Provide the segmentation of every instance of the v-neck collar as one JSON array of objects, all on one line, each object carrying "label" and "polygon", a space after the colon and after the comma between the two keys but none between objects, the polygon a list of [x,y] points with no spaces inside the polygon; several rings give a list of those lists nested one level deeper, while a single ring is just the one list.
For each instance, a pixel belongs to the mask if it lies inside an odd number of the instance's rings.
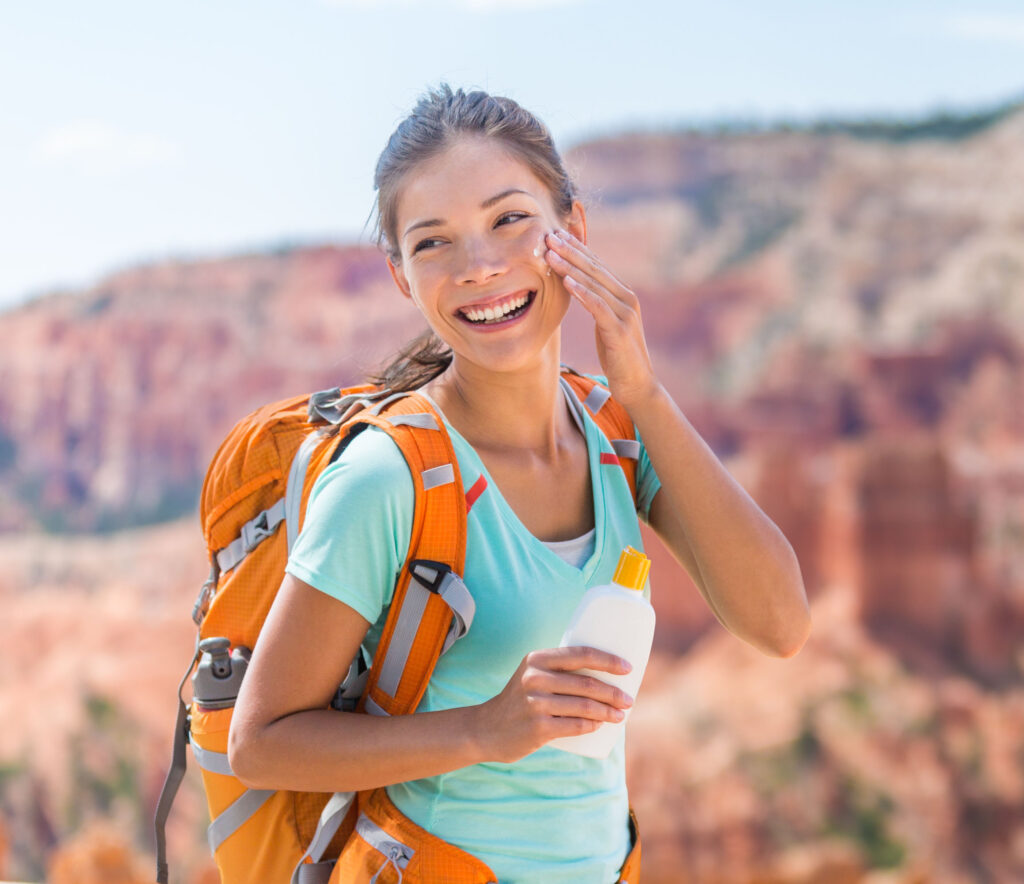
[{"label": "v-neck collar", "polygon": [[607,532],[602,470],[600,461],[602,433],[588,416],[569,385],[560,377],[560,385],[572,418],[583,434],[586,443],[593,502],[595,543],[590,556],[580,569],[570,565],[528,530],[506,499],[476,450],[451,424],[434,399],[422,389],[416,391],[430,402],[442,419],[449,434],[469,452],[476,475],[484,477],[487,484],[487,493],[492,494],[495,507],[505,522],[515,531],[523,537],[536,555],[550,563],[551,567],[588,580],[600,561]]}]

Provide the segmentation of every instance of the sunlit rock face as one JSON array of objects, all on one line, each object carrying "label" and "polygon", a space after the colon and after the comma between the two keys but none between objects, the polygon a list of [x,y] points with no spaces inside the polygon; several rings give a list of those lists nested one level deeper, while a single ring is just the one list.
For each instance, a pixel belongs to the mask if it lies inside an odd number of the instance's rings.
[{"label": "sunlit rock face", "polygon": [[[568,153],[589,208],[589,242],[618,276],[638,292],[654,366],[686,415],[795,547],[812,603],[815,633],[795,660],[767,659],[721,629],[690,579],[648,533],[658,625],[655,654],[629,733],[630,780],[644,835],[645,881],[786,884],[872,880],[911,882],[1024,879],[1022,634],[1024,619],[1024,115],[1016,114],[960,140],[883,141],[802,133],[625,136],[581,145]],[[12,877],[40,879],[46,854],[92,811],[135,826],[150,818],[168,753],[175,687],[192,648],[191,601],[207,570],[194,510],[205,467],[230,425],[264,402],[358,379],[424,327],[373,248],[326,246],[141,266],[112,275],[86,291],[52,295],[0,315],[0,648],[0,708],[17,710],[16,725],[0,733],[0,814]],[[171,836],[191,875],[207,874],[198,832],[205,811],[190,780]],[[599,371],[590,319],[574,304],[565,323],[563,360],[582,370]]]},{"label": "sunlit rock face", "polygon": [[0,480],[7,491],[0,517],[7,529],[36,524],[54,530],[106,530],[175,517],[194,508],[204,470],[221,439],[236,419],[266,401],[350,381],[420,328],[411,306],[395,292],[379,253],[370,249],[324,247],[284,253],[146,266],[119,273],[86,292],[47,297],[0,317],[0,417]]}]

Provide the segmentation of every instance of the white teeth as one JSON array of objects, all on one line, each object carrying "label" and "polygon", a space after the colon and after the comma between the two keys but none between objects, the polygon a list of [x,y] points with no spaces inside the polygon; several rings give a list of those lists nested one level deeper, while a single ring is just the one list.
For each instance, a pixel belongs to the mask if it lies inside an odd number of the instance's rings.
[{"label": "white teeth", "polygon": [[528,296],[520,296],[497,306],[489,306],[482,309],[476,308],[462,310],[465,316],[471,321],[476,322],[496,321],[501,319],[508,314],[524,306],[528,300]]}]

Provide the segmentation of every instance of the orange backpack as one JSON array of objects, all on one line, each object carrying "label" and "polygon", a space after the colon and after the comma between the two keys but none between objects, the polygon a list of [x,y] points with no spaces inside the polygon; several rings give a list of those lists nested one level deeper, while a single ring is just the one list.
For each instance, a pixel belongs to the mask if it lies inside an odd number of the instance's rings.
[{"label": "orange backpack", "polygon": [[[224,884],[251,881],[308,884],[338,881],[368,881],[391,863],[400,880],[488,882],[495,878],[484,864],[419,829],[390,805],[383,788],[359,795],[246,789],[233,775],[227,757],[228,732],[237,691],[266,616],[282,580],[288,554],[300,530],[309,496],[316,479],[359,431],[374,425],[392,437],[408,463],[416,491],[409,553],[400,574],[376,656],[368,670],[360,652],[331,707],[388,716],[415,712],[439,657],[470,628],[475,605],[463,582],[467,514],[480,489],[464,490],[451,441],[430,401],[414,392],[397,394],[366,385],[302,396],[265,406],[238,423],[223,442],[208,470],[201,495],[200,514],[212,568],[192,611],[198,630],[196,650],[178,690],[178,708],[172,762],[156,811],[157,881],[168,882],[164,826],[185,770],[187,742],[201,770],[211,818],[208,840]],[[597,382],[566,369],[562,377],[611,440],[635,497],[637,445],[629,417]],[[194,670],[191,705],[182,700],[182,688]],[[626,867],[639,869],[639,843]]]}]

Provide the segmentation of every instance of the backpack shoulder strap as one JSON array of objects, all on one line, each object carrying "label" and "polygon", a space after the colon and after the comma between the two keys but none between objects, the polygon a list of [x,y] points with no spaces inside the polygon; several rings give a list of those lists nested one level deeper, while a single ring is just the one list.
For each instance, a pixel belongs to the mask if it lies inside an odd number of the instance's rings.
[{"label": "backpack shoulder strap", "polygon": [[618,464],[623,470],[635,503],[637,499],[637,472],[640,450],[640,444],[636,437],[634,425],[625,408],[613,398],[607,387],[591,377],[579,374],[563,365],[562,377],[569,385],[584,408],[588,410],[595,422],[608,439],[615,454],[602,458],[602,462]]},{"label": "backpack shoulder strap", "polygon": [[463,581],[467,529],[466,500],[454,448],[442,420],[427,399],[413,392],[389,398],[353,419],[355,423],[370,424],[387,433],[399,447],[409,467],[415,490],[414,516],[408,555],[398,578],[388,616],[360,705],[370,714],[391,715],[412,713],[422,698],[439,656],[468,630],[476,607]]}]

